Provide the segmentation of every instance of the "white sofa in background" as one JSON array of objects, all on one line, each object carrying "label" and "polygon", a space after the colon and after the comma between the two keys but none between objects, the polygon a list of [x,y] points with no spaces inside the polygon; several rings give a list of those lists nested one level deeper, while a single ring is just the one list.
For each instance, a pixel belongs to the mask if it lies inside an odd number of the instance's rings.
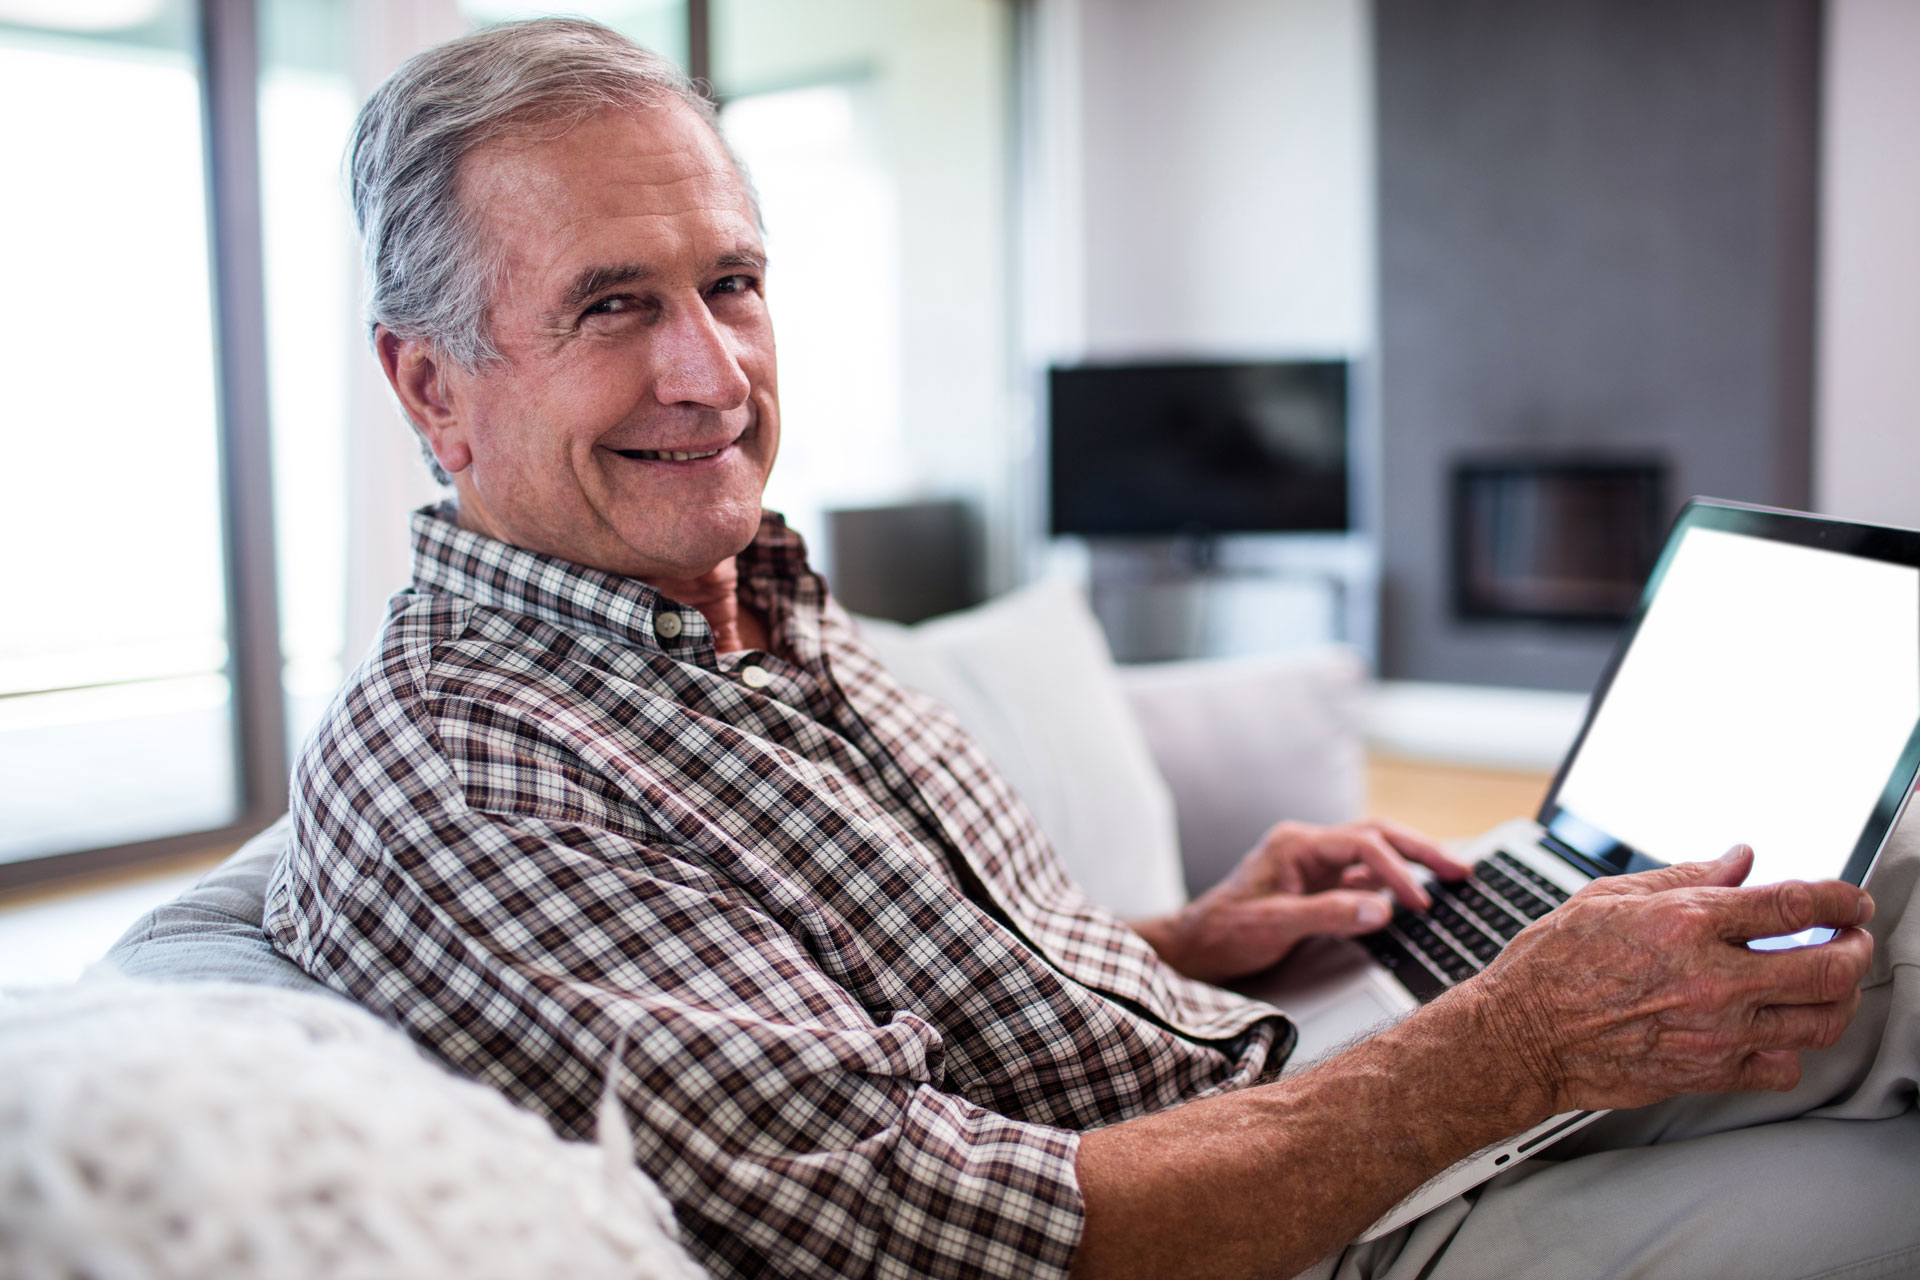
[{"label": "white sofa in background", "polygon": [[[273,1198],[256,1187],[223,1209],[218,1172],[236,1155],[160,1139],[196,1122],[176,1096],[153,1092],[153,1050],[244,1056],[207,1069],[223,1090],[191,1092],[203,1107],[217,1095],[227,1114],[301,1106],[321,1115],[309,1085],[320,1076],[341,1079],[334,1116],[309,1122],[358,1134],[388,1187],[395,1169],[428,1201],[458,1193],[465,1214],[478,1194],[512,1198],[521,1193],[509,1178],[473,1192],[472,1158],[451,1142],[401,1162],[369,1132],[392,1107],[354,1108],[353,1098],[444,1081],[448,1106],[484,1120],[485,1108],[451,1095],[476,1088],[433,1066],[379,1075],[366,1066],[370,1043],[414,1061],[408,1041],[332,995],[270,949],[261,928],[265,882],[286,836],[284,819],[209,873],[195,888],[140,920],[109,953],[110,964],[71,991],[0,1000],[0,1038],[9,1026],[34,1028],[32,1054],[0,1053],[0,1098],[29,1099],[0,1106],[0,1186],[19,1185],[20,1170],[67,1168],[46,1153],[71,1142],[107,1144],[97,1159],[139,1165],[93,1185],[60,1183],[62,1222],[81,1235],[109,1235],[129,1265],[97,1273],[134,1276],[218,1274],[169,1237],[148,1247],[107,1226],[132,1220],[111,1198],[172,1179],[176,1189],[196,1184],[170,1161],[218,1154],[192,1202],[209,1238],[270,1251],[277,1277],[328,1274],[320,1253],[302,1263],[298,1209],[329,1184],[283,1159],[243,1158],[288,1204],[287,1222],[261,1222]],[[1218,880],[1271,823],[1286,818],[1329,823],[1357,817],[1363,794],[1363,673],[1355,656],[1338,648],[1264,658],[1116,669],[1078,591],[1046,583],[917,628],[869,622],[868,636],[898,677],[948,703],[1013,783],[1092,899],[1127,917],[1166,911]],[[646,1262],[636,1275],[683,1275],[676,1243],[596,1236],[596,1245]],[[429,1225],[452,1217],[400,1207],[386,1227],[411,1250],[432,1249]],[[86,1059],[94,1092],[85,1106],[58,1106],[62,1055]],[[540,1263],[471,1266],[472,1251],[451,1246],[446,1261],[463,1275],[564,1274]],[[194,1035],[191,1025],[230,1026],[238,1017],[281,1027],[276,1036]],[[274,1070],[259,1057],[275,1053],[332,1055],[327,1071]],[[658,1194],[609,1173],[615,1203]],[[526,1177],[578,1177],[569,1155]],[[21,1263],[0,1243],[0,1274],[33,1274]],[[227,1124],[221,1141],[245,1143],[248,1126]],[[332,1169],[336,1188],[354,1186],[352,1168]],[[0,1204],[0,1227],[21,1207]],[[44,1225],[48,1204],[27,1206]],[[104,1129],[86,1117],[120,1116]],[[526,1141],[525,1125],[502,1138]]]}]

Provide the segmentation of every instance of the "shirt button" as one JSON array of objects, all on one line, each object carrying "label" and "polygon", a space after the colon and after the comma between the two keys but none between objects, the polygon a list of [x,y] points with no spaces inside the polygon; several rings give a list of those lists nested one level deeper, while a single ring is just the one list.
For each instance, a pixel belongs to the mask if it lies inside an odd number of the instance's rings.
[{"label": "shirt button", "polygon": [[682,618],[676,613],[670,612],[660,612],[655,615],[655,627],[656,635],[664,639],[671,640],[681,635],[683,628]]},{"label": "shirt button", "polygon": [[750,664],[741,669],[740,675],[743,683],[750,689],[761,689],[768,685],[772,678],[767,670],[756,664]]}]

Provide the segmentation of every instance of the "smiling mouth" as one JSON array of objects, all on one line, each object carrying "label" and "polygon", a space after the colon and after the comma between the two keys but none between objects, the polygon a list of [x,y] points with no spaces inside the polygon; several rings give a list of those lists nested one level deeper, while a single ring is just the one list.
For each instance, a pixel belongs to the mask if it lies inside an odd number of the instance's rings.
[{"label": "smiling mouth", "polygon": [[682,451],[627,449],[616,449],[612,451],[623,457],[634,460],[692,461],[713,457],[724,450],[724,446],[717,449],[702,451]]}]

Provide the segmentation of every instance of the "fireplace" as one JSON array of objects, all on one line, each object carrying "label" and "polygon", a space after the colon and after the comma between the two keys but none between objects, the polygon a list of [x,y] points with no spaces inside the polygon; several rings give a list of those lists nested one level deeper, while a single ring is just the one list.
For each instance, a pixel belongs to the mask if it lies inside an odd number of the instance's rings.
[{"label": "fireplace", "polygon": [[1667,465],[1658,458],[1549,457],[1470,458],[1454,465],[1452,479],[1453,601],[1456,618],[1471,621],[1508,620],[1581,624],[1618,624],[1630,615],[1661,546],[1667,521]]}]

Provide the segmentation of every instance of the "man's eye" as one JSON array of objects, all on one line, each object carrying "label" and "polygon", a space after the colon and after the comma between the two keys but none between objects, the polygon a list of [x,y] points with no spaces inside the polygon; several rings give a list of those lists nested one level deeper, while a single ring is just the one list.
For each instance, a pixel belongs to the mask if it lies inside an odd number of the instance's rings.
[{"label": "man's eye", "polygon": [[737,274],[720,279],[710,291],[717,294],[733,294],[753,291],[757,283],[757,279],[751,275]]},{"label": "man's eye", "polygon": [[618,295],[598,300],[585,309],[583,316],[620,314],[634,310],[637,305],[633,298],[623,295]]}]

